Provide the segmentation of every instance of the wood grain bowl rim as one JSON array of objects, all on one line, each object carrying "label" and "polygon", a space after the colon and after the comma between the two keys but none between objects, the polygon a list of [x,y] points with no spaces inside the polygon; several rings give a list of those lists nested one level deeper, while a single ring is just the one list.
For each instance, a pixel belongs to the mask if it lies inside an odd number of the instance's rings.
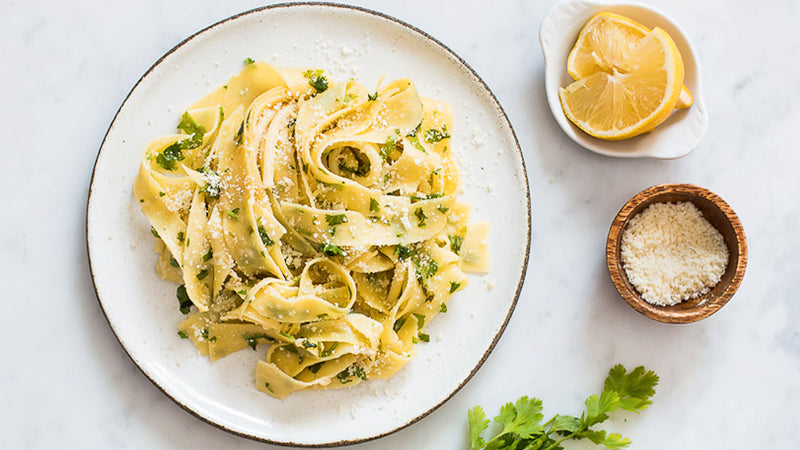
[{"label": "wood grain bowl rim", "polygon": [[[702,187],[690,184],[669,183],[652,186],[639,192],[627,201],[616,215],[610,227],[606,247],[606,260],[610,277],[618,293],[634,310],[651,319],[666,323],[692,323],[710,316],[727,304],[739,287],[743,278],[747,262],[747,249],[746,236],[740,220],[728,203],[711,191]],[[710,292],[693,301],[697,306],[688,309],[671,306],[660,306],[651,304],[644,300],[631,284],[622,265],[620,254],[621,241],[623,232],[632,217],[650,204],[660,202],[658,198],[677,194],[691,198],[710,202],[721,214],[732,228],[735,239],[729,238],[720,229],[730,253],[728,265],[719,286],[715,286]]]}]

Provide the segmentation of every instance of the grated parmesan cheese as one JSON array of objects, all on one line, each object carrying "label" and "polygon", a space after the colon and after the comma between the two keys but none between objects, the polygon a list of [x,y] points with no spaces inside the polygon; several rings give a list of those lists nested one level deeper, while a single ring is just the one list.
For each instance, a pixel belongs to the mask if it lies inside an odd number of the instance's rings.
[{"label": "grated parmesan cheese", "polygon": [[621,244],[621,257],[628,279],[645,300],[652,304],[666,306],[675,304],[704,295],[719,282],[727,266],[729,254],[722,236],[703,216],[696,206],[690,202],[673,203],[654,203],[631,219],[623,234]]}]

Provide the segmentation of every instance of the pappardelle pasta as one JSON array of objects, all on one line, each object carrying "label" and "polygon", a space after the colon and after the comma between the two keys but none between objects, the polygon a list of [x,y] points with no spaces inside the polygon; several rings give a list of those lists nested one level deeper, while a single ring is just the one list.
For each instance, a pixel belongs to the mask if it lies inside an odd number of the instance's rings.
[{"label": "pappardelle pasta", "polygon": [[351,386],[371,378],[389,378],[406,364],[415,353],[415,344],[430,341],[424,329],[438,313],[446,312],[448,299],[468,284],[464,272],[487,272],[489,268],[487,245],[488,223],[469,223],[470,207],[456,200],[460,177],[451,146],[452,112],[448,104],[420,97],[412,81],[399,78],[371,92],[354,80],[333,84],[322,70],[289,69],[251,62],[237,75],[192,106],[181,116],[177,134],[157,138],[146,147],[133,191],[157,238],[157,274],[180,285],[177,291],[181,311],[189,316],[177,326],[179,336],[190,339],[201,353],[213,361],[230,353],[269,344],[256,369],[256,388],[279,399],[299,390]]}]

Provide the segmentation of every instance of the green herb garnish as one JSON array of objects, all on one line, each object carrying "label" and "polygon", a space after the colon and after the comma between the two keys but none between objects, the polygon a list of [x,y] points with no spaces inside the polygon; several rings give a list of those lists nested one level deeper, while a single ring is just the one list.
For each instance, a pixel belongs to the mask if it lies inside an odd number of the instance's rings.
[{"label": "green herb garnish", "polygon": [[404,316],[396,320],[394,324],[393,325],[393,329],[396,333],[397,332],[401,329],[406,321],[406,317]]},{"label": "green herb garnish", "polygon": [[460,288],[461,284],[460,282],[455,282],[451,281],[450,284],[449,293],[453,293]]},{"label": "green herb garnish", "polygon": [[596,430],[591,428],[609,419],[608,414],[618,409],[639,413],[652,403],[650,399],[655,393],[655,387],[660,379],[655,373],[640,366],[629,372],[620,364],[610,370],[604,384],[604,390],[599,396],[593,395],[585,400],[586,409],[580,416],[558,415],[543,423],[543,409],[541,400],[524,396],[515,403],[507,403],[501,407],[500,413],[493,421],[503,427],[498,433],[486,441],[483,436],[490,423],[481,407],[477,406],[468,411],[468,420],[470,432],[471,450],[494,449],[517,450],[521,449],[542,450],[562,449],[561,444],[568,439],[587,439],[597,445],[602,445],[608,448],[625,448],[632,442],[617,433],[609,433],[604,430]]},{"label": "green herb garnish", "polygon": [[182,148],[181,143],[177,142],[170,145],[157,155],[156,162],[163,168],[170,171],[175,170],[178,161],[184,160],[184,156],[182,152]]},{"label": "green herb garnish", "polygon": [[323,246],[322,250],[323,254],[330,257],[335,256],[343,256],[343,252],[341,248],[334,244],[327,243]]},{"label": "green herb garnish", "polygon": [[446,125],[442,125],[441,131],[437,129],[428,129],[425,133],[424,137],[425,141],[432,144],[451,137],[448,133]]},{"label": "green herb garnish", "polygon": [[258,226],[258,232],[261,240],[264,245],[268,247],[274,245],[274,241],[269,237],[266,231],[263,226]]},{"label": "green herb garnish", "polygon": [[188,337],[188,336],[184,331],[180,330],[178,330],[177,334],[183,339],[187,339]]},{"label": "green herb garnish", "polygon": [[463,236],[457,235],[448,235],[448,239],[450,242],[450,247],[452,251],[456,254],[460,254],[460,252],[463,242]]},{"label": "green herb garnish", "polygon": [[256,351],[257,341],[259,339],[265,339],[269,341],[273,341],[273,339],[264,333],[244,333],[243,338],[252,349]]},{"label": "green herb garnish", "polygon": [[347,222],[347,217],[345,214],[327,215],[326,213],[325,217],[326,221],[329,226],[335,226]]},{"label": "green herb garnish", "polygon": [[380,210],[380,206],[379,202],[375,199],[374,198],[370,198],[370,202],[369,207],[370,212],[379,212]]},{"label": "green herb garnish", "polygon": [[182,314],[188,314],[192,305],[191,301],[186,290],[185,285],[180,285],[177,289],[176,295],[179,302],[179,309]]},{"label": "green herb garnish", "polygon": [[417,320],[417,325],[419,330],[420,329],[424,327],[426,317],[423,314],[413,313]]},{"label": "green herb garnish", "polygon": [[397,245],[394,252],[398,257],[399,260],[403,261],[409,258],[412,254],[412,250],[409,248],[402,245]]},{"label": "green herb garnish", "polygon": [[368,94],[368,99],[369,101],[373,101],[377,100],[378,96],[378,92],[376,90],[374,93],[370,94]]},{"label": "green herb garnish", "polygon": [[338,344],[338,342],[333,342],[330,348],[325,349],[325,350],[320,353],[320,357],[326,357],[331,356],[333,352],[336,348]]},{"label": "green herb garnish", "polygon": [[252,58],[248,57],[244,60],[244,65],[246,66],[255,63],[255,62]]},{"label": "green herb garnish", "polygon": [[328,83],[327,79],[323,76],[323,71],[318,69],[319,70],[308,70],[303,73],[304,77],[308,79],[309,85],[313,87],[317,92],[324,92],[328,87]]},{"label": "green herb garnish", "polygon": [[227,211],[227,215],[231,218],[235,220],[238,220],[239,216],[238,216],[240,209],[241,208],[234,208],[233,210],[229,210]]},{"label": "green herb garnish", "polygon": [[418,218],[418,222],[417,226],[421,228],[426,226],[426,221],[427,217],[422,209],[423,208],[417,208],[414,214]]},{"label": "green herb garnish", "polygon": [[197,280],[202,280],[206,277],[208,276],[209,272],[207,269],[202,269],[202,270],[198,272],[196,276]]}]

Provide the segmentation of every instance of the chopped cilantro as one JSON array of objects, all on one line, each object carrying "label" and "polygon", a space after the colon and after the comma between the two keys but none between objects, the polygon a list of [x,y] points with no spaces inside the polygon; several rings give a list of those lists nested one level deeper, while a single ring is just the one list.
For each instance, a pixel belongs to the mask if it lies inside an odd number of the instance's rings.
[{"label": "chopped cilantro", "polygon": [[196,276],[197,280],[202,280],[206,277],[208,276],[209,272],[207,269],[202,269],[202,270],[198,272]]},{"label": "chopped cilantro", "polygon": [[450,284],[449,293],[453,293],[460,288],[461,284],[460,282],[455,282],[451,281]]},{"label": "chopped cilantro", "polygon": [[268,247],[274,245],[274,241],[269,237],[266,231],[263,226],[258,226],[258,232],[261,240],[264,245]]},{"label": "chopped cilantro", "polygon": [[244,64],[245,66],[248,65],[255,63],[255,62],[252,58],[248,57],[244,60]]},{"label": "chopped cilantro", "polygon": [[256,350],[257,340],[260,339],[265,339],[269,341],[274,340],[265,333],[244,333],[243,336],[244,339],[250,347],[254,350]]},{"label": "chopped cilantro", "polygon": [[295,337],[292,335],[288,333],[281,331],[280,330],[279,334],[290,341],[290,342],[294,342],[295,341]]},{"label": "chopped cilantro", "polygon": [[338,344],[338,342],[333,342],[330,348],[325,349],[325,350],[320,353],[320,357],[327,357],[332,355]]},{"label": "chopped cilantro", "polygon": [[425,133],[424,138],[426,142],[431,143],[436,143],[440,141],[452,137],[448,133],[446,125],[442,125],[442,130],[434,129],[428,129]]},{"label": "chopped cilantro", "polygon": [[166,195],[163,191],[159,191],[158,195],[160,196],[158,197],[162,197]]},{"label": "chopped cilantro", "polygon": [[399,260],[403,261],[410,257],[412,254],[412,250],[409,248],[401,245],[397,245],[394,252],[398,257]]},{"label": "chopped cilantro", "polygon": [[243,140],[244,126],[244,121],[243,121],[240,126],[234,137],[234,142],[237,146],[241,144]]},{"label": "chopped cilantro", "polygon": [[418,222],[417,226],[421,228],[426,226],[426,222],[425,222],[427,217],[422,209],[423,208],[417,208],[414,214],[418,218]]},{"label": "chopped cilantro", "polygon": [[317,92],[324,92],[328,87],[328,83],[327,79],[323,76],[323,71],[318,69],[319,70],[308,70],[303,73],[304,77],[308,79],[309,85],[313,87]]},{"label": "chopped cilantro", "polygon": [[341,384],[345,384],[353,381],[354,380],[350,379],[350,375],[348,371],[348,369],[343,370],[337,374],[337,378]]},{"label": "chopped cilantro", "polygon": [[440,306],[440,313],[446,313],[447,311],[447,307],[445,303],[442,303]]},{"label": "chopped cilantro", "polygon": [[424,327],[426,317],[423,314],[413,313],[417,320],[417,325],[419,330],[420,329]]},{"label": "chopped cilantro", "polygon": [[378,96],[378,92],[376,90],[374,93],[370,94],[368,94],[368,99],[369,101],[373,101],[377,100]]},{"label": "chopped cilantro", "polygon": [[379,202],[375,199],[374,198],[370,198],[370,203],[369,208],[370,212],[379,212],[380,210],[380,206]]},{"label": "chopped cilantro", "polygon": [[404,316],[395,321],[393,325],[393,330],[396,332],[400,330],[403,326],[406,321],[406,317]]},{"label": "chopped cilantro", "polygon": [[344,214],[328,215],[326,214],[325,218],[328,225],[330,226],[334,226],[345,223],[348,221],[346,215]]},{"label": "chopped cilantro", "polygon": [[323,247],[322,251],[325,255],[330,257],[335,256],[343,256],[343,252],[341,248],[334,244],[326,243]]},{"label": "chopped cilantro", "polygon": [[157,155],[156,162],[163,168],[170,171],[175,170],[178,161],[183,161],[184,156],[181,150],[181,146],[179,142],[176,142],[165,148],[162,152]]},{"label": "chopped cilantro", "polygon": [[179,309],[182,314],[188,314],[192,305],[191,301],[186,290],[185,285],[180,285],[177,289],[176,295],[179,302]]},{"label": "chopped cilantro", "polygon": [[381,145],[381,149],[380,154],[383,160],[383,161],[387,161],[391,153],[396,149],[398,144],[400,140],[400,130],[396,129],[394,134],[388,136],[384,144]]},{"label": "chopped cilantro", "polygon": [[460,252],[463,242],[463,236],[457,235],[448,235],[448,239],[450,242],[450,247],[452,251],[456,254],[460,254]]},{"label": "chopped cilantro", "polygon": [[187,339],[188,337],[188,336],[184,331],[180,330],[178,330],[177,334],[183,339]]},{"label": "chopped cilantro", "polygon": [[205,128],[197,124],[193,118],[188,112],[184,112],[179,123],[177,127],[179,130],[183,131],[187,134],[193,135],[191,139],[194,141],[193,144],[198,144],[194,147],[189,148],[194,148],[200,144],[203,136],[207,130]]},{"label": "chopped cilantro", "polygon": [[354,375],[363,381],[366,381],[367,379],[365,370],[360,366],[356,365],[353,366],[353,371],[352,371]]},{"label": "chopped cilantro", "polygon": [[429,278],[435,275],[438,270],[438,263],[427,254],[420,254],[418,251],[411,260],[414,262],[416,271],[417,278],[422,282],[423,288],[427,288]]}]

